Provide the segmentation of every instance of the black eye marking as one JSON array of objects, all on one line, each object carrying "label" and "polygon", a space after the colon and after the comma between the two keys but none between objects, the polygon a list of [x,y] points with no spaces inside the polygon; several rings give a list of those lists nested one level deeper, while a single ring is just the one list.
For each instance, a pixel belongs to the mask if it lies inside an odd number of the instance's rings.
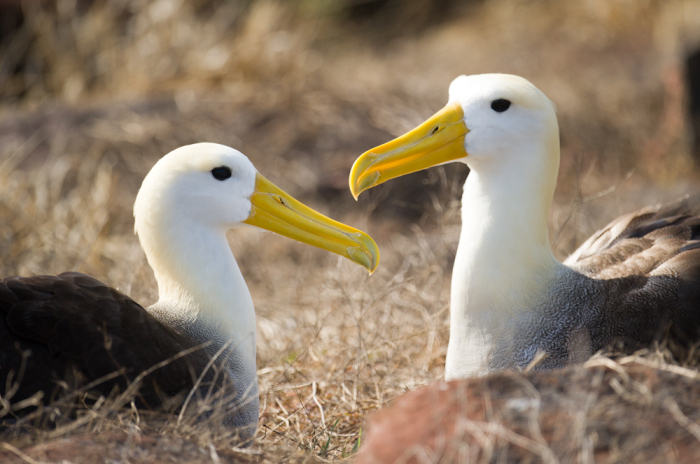
[{"label": "black eye marking", "polygon": [[214,178],[220,181],[226,180],[232,176],[232,172],[230,168],[226,166],[221,166],[212,169],[211,172]]},{"label": "black eye marking", "polygon": [[431,133],[431,135],[432,135],[438,132],[440,128],[438,127],[440,126],[436,126]]},{"label": "black eye marking", "polygon": [[504,99],[498,99],[491,102],[491,108],[495,111],[500,113],[505,111],[510,107],[511,103],[511,101]]}]

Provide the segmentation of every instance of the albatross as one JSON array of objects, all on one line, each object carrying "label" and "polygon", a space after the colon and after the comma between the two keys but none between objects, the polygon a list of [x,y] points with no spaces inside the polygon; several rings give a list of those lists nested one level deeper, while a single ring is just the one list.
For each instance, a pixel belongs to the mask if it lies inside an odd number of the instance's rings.
[{"label": "albatross", "polygon": [[549,245],[547,222],[558,173],[560,153],[559,132],[554,104],[530,82],[518,76],[499,74],[460,76],[451,83],[447,105],[421,125],[402,136],[362,154],[354,164],[349,177],[350,190],[356,199],[361,192],[399,176],[450,162],[466,163],[470,169],[462,196],[462,228],[452,276],[450,312],[450,330],[445,370],[445,380],[468,378],[504,369],[525,368],[536,358],[541,360],[536,368],[556,368],[587,359],[593,353],[613,346],[630,351],[649,344],[667,334],[683,346],[700,339],[700,210],[698,198],[690,197],[662,207],[644,209],[618,218],[590,238],[562,263],[555,258]]},{"label": "albatross", "polygon": [[4,410],[8,399],[17,404],[35,395],[43,395],[43,401],[71,394],[72,388],[83,388],[107,397],[116,388],[123,392],[135,382],[139,385],[137,404],[157,408],[168,398],[199,387],[205,395],[211,388],[225,394],[220,416],[224,424],[238,428],[240,439],[248,443],[255,433],[259,414],[256,365],[256,326],[253,300],[226,239],[226,231],[247,223],[341,255],[373,272],[380,258],[376,243],[363,232],[330,219],[298,202],[258,173],[248,158],[235,149],[212,143],[201,143],[178,148],[159,160],[144,179],[134,205],[135,231],[158,283],[159,301],[145,309],[127,296],[88,275],[72,272],[55,276],[11,277],[0,280],[0,383]]}]

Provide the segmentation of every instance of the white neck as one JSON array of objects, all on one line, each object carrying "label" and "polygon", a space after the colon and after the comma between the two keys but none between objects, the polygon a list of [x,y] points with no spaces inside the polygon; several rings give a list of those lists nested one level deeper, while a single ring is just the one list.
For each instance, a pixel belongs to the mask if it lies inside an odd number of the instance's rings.
[{"label": "white neck", "polygon": [[205,334],[225,343],[230,343],[243,357],[246,364],[252,363],[252,368],[255,373],[256,343],[256,326],[253,302],[246,284],[228,244],[224,231],[211,228],[198,223],[184,221],[180,218],[157,218],[155,214],[151,223],[139,223],[138,233],[149,262],[154,271],[159,290],[159,301],[148,309],[159,314],[160,318],[166,318],[190,333]]},{"label": "white neck", "polygon": [[[462,230],[452,280],[450,335],[446,365],[446,376],[448,380],[487,373],[493,360],[495,347],[515,336],[511,322],[514,317],[537,311],[537,298],[555,277],[560,264],[552,254],[548,241],[547,222],[558,170],[558,138],[554,147],[533,146],[532,153],[522,152],[505,159],[470,162],[471,171],[465,184],[462,202]],[[542,150],[557,150],[547,154]],[[498,363],[509,361],[498,358]]]}]

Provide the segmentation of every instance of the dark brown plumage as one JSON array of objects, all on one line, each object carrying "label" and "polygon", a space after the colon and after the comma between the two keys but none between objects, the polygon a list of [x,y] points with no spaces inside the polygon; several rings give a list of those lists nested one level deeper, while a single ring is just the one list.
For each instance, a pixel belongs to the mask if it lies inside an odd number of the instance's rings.
[{"label": "dark brown plumage", "polygon": [[[123,392],[143,372],[164,361],[169,361],[154,370],[142,380],[136,398],[140,406],[155,408],[161,405],[163,399],[191,389],[198,375],[204,371],[209,358],[201,348],[193,346],[192,342],[157,320],[138,304],[123,294],[93,278],[79,273],[65,273],[58,276],[12,277],[0,280],[0,390],[5,398],[14,403],[28,398],[40,391],[44,393],[43,404],[70,393],[76,389],[94,383],[89,389],[92,394],[107,396],[116,391]],[[190,351],[184,357],[177,354]],[[14,396],[6,397],[14,389]]]}]

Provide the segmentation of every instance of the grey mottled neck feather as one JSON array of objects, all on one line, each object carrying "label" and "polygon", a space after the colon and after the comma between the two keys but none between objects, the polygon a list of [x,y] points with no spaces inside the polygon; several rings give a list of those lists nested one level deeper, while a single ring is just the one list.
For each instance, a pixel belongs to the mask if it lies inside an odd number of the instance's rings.
[{"label": "grey mottled neck feather", "polygon": [[533,307],[527,308],[508,320],[499,339],[494,341],[489,366],[492,370],[527,366],[539,350],[548,355],[537,367],[542,368],[555,368],[582,361],[597,351],[611,348],[628,352],[635,351],[667,336],[675,347],[687,347],[700,340],[700,216],[700,196],[692,196],[656,209],[648,208],[620,217],[595,234],[567,260],[550,287],[538,299]]},{"label": "grey mottled neck feather", "polygon": [[256,430],[259,411],[257,372],[254,365],[252,367],[242,362],[246,357],[241,346],[235,345],[231,339],[211,325],[198,321],[181,320],[175,316],[182,312],[170,310],[157,303],[146,309],[152,316],[189,340],[194,344],[204,346],[203,350],[209,359],[208,370],[211,373],[206,376],[206,383],[216,385],[215,399],[220,402],[219,406],[224,408],[225,412],[223,422],[227,425],[238,428],[246,438],[251,438]]}]

